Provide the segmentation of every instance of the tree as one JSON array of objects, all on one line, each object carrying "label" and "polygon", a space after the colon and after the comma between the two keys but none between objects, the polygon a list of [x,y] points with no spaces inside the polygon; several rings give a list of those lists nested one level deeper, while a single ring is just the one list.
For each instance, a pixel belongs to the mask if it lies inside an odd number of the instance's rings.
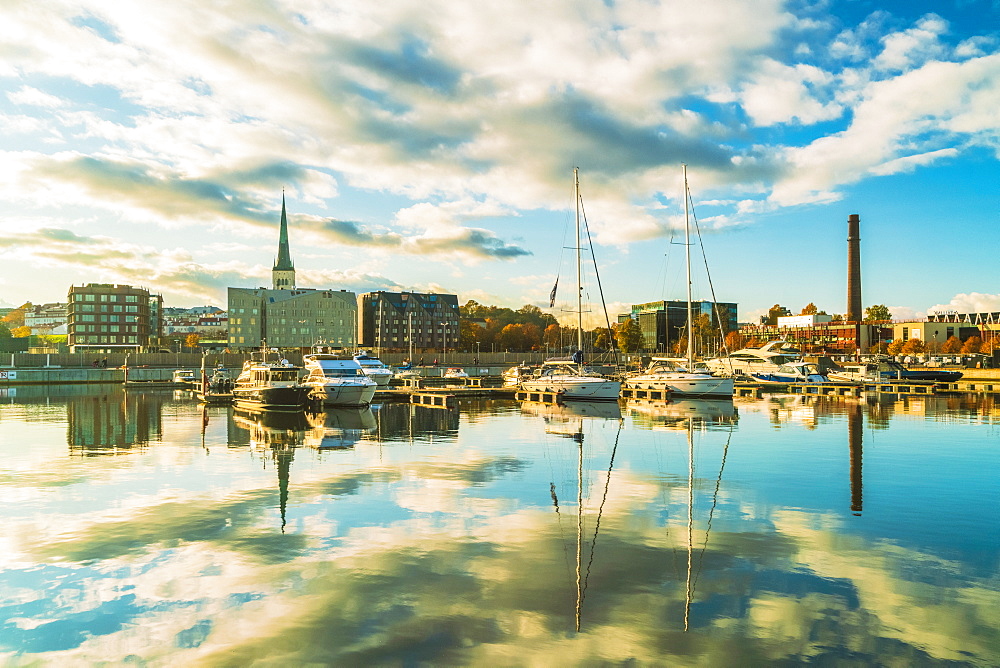
[{"label": "tree", "polygon": [[725,347],[730,352],[741,349],[747,346],[748,339],[745,335],[741,335],[739,332],[734,330],[728,333],[725,338]]},{"label": "tree", "polygon": [[868,352],[871,354],[887,354],[889,345],[886,341],[880,341],[872,344],[869,348]]},{"label": "tree", "polygon": [[913,355],[925,352],[926,348],[925,344],[921,339],[911,338],[904,343],[900,351],[903,355]]},{"label": "tree", "polygon": [[777,318],[791,315],[791,312],[786,308],[778,304],[776,304],[770,308],[767,315],[764,319],[764,324],[775,326],[777,325]]},{"label": "tree", "polygon": [[619,348],[625,352],[637,352],[643,347],[643,338],[641,330],[637,322],[633,319],[629,318],[618,327],[615,334]]},{"label": "tree", "polygon": [[871,322],[888,321],[892,319],[891,312],[887,306],[881,304],[877,305],[873,305],[866,308],[864,318],[864,322]]},{"label": "tree", "polygon": [[33,304],[29,301],[16,308],[11,310],[8,314],[3,317],[2,320],[11,330],[25,325],[25,312],[28,310],[33,308]]},{"label": "tree", "polygon": [[30,327],[22,326],[14,327],[11,331],[11,335],[15,338],[22,338],[31,336],[32,332]]},{"label": "tree", "polygon": [[543,345],[548,349],[558,349],[561,344],[561,329],[559,324],[551,324],[545,328],[542,335]]},{"label": "tree", "polygon": [[982,344],[979,351],[982,354],[991,355],[996,347],[1000,347],[996,339],[991,337],[983,340]]},{"label": "tree", "polygon": [[961,353],[966,354],[972,354],[979,353],[982,345],[982,339],[978,336],[971,336],[962,344]]},{"label": "tree", "polygon": [[7,339],[12,338],[12,334],[10,328],[4,323],[0,320],[0,339]]},{"label": "tree", "polygon": [[200,342],[201,338],[200,333],[194,332],[187,335],[185,339],[185,346],[188,348],[197,348]]},{"label": "tree", "polygon": [[891,355],[896,355],[900,354],[905,342],[901,339],[896,339],[887,345],[887,353]]},{"label": "tree", "polygon": [[801,310],[800,315],[813,315],[818,313],[818,309],[814,303],[810,302]]},{"label": "tree", "polygon": [[962,343],[956,336],[952,335],[942,344],[941,352],[949,354],[961,353]]}]

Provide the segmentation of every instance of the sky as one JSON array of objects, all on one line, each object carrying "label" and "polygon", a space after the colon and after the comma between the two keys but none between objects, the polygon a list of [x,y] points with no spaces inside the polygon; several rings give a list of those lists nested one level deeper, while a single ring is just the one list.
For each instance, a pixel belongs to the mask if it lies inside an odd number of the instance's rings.
[{"label": "sky", "polygon": [[[514,309],[530,303],[565,319],[575,280],[573,169],[578,168],[586,229],[582,254],[599,268],[584,270],[587,301],[605,300],[613,316],[635,303],[685,298],[683,164],[687,166],[694,224],[693,297],[738,303],[740,320],[751,321],[777,303],[797,313],[810,302],[830,314],[846,311],[847,218],[861,216],[863,304],[887,304],[898,319],[937,311],[1000,311],[1000,0],[788,2],[784,1],[520,0],[489,4],[444,0],[244,0],[123,3],[116,0],[5,0],[0,6],[0,283],[0,306],[63,301],[70,286],[96,282],[133,284],[163,295],[165,306],[225,305],[227,287],[270,287],[282,198],[287,202],[291,251],[300,288],[442,292]],[[549,292],[559,276],[557,306],[549,310]]]}]

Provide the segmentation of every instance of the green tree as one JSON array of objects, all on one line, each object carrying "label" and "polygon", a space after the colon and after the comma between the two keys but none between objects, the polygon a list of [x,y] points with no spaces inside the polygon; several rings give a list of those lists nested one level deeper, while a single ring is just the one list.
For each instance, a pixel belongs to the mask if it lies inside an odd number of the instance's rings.
[{"label": "green tree", "polygon": [[871,354],[887,354],[889,345],[886,341],[880,341],[871,345],[867,351]]},{"label": "green tree", "polygon": [[0,339],[8,339],[12,338],[12,334],[10,328],[4,322],[0,321]]},{"label": "green tree", "polygon": [[640,328],[637,322],[630,317],[618,326],[615,334],[619,349],[629,353],[639,351],[643,346],[643,336]]},{"label": "green tree", "polygon": [[868,306],[865,311],[864,318],[864,322],[873,322],[888,321],[892,319],[891,313],[888,307],[882,304]]}]

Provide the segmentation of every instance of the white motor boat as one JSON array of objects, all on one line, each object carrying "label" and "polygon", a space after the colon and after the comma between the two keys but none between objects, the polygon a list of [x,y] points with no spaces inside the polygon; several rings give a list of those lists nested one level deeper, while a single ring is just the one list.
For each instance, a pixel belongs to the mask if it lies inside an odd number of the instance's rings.
[{"label": "white motor boat", "polygon": [[752,373],[769,373],[777,371],[779,366],[800,360],[800,350],[790,346],[784,341],[779,340],[770,342],[760,348],[746,348],[735,351],[729,355],[712,359],[706,361],[708,367],[713,373],[729,375],[748,375]]},{"label": "white motor boat", "polygon": [[515,387],[520,385],[521,381],[533,376],[538,367],[534,367],[523,364],[506,369],[502,372],[503,384],[506,387]]},{"label": "white motor boat", "polygon": [[303,382],[313,388],[312,395],[325,405],[334,406],[368,406],[371,402],[377,387],[376,381],[367,375],[360,364],[353,356],[339,355],[324,349],[317,349],[303,357],[305,370],[307,374]]},{"label": "white motor boat", "polygon": [[444,370],[442,377],[446,378],[455,379],[468,378],[469,374],[463,369],[459,367],[449,367]]},{"label": "white motor boat", "polygon": [[393,370],[376,357],[371,356],[366,352],[358,352],[353,357],[361,367],[365,375],[375,382],[380,387],[387,387],[394,376]]}]

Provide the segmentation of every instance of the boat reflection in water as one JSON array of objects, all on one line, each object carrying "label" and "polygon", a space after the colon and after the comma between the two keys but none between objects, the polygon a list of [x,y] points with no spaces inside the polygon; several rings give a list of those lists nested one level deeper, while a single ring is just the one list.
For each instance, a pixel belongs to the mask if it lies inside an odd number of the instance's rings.
[{"label": "boat reflection in water", "polygon": [[596,401],[574,401],[560,404],[526,401],[521,403],[521,409],[522,413],[543,418],[546,425],[545,432],[570,437],[582,441],[583,433],[583,423],[584,419],[605,420],[620,420],[622,416],[620,405],[616,402]]},{"label": "boat reflection in water", "polygon": [[683,399],[664,402],[660,401],[629,400],[626,405],[627,411],[631,415],[633,424],[637,427],[647,429],[685,429],[688,424],[707,426],[733,426],[738,420],[738,412],[731,399]]},{"label": "boat reflection in water", "polygon": [[369,407],[363,408],[329,408],[325,411],[305,414],[311,428],[306,432],[303,445],[321,450],[344,449],[353,448],[356,443],[366,437],[368,433],[376,430],[377,424],[375,416]]}]

